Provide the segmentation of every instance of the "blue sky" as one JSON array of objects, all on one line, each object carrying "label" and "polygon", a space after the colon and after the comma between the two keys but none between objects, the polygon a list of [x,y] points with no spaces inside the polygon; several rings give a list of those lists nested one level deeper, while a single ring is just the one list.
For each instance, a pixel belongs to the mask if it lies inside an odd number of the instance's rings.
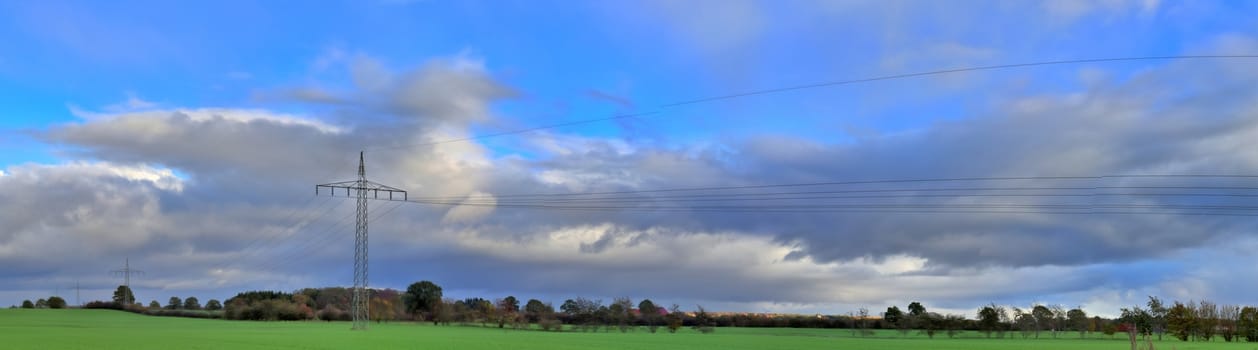
[{"label": "blue sky", "polygon": [[[89,2],[0,2],[0,187],[11,230],[0,234],[0,261],[17,268],[0,273],[0,303],[16,303],[82,278],[103,291],[115,282],[88,266],[113,266],[126,257],[151,267],[139,287],[159,301],[171,295],[226,298],[239,290],[345,284],[345,250],[292,248],[340,239],[299,220],[324,211],[308,198],[311,184],[350,178],[354,153],[365,146],[377,179],[425,194],[473,198],[514,193],[598,191],[897,178],[1092,175],[1143,173],[1258,173],[1258,159],[1243,143],[1257,121],[1251,81],[1258,73],[1253,59],[1163,60],[1078,64],[950,74],[793,91],[671,107],[670,103],[774,88],[954,68],[1075,59],[1177,55],[1258,54],[1258,10],[1252,2],[1154,1],[1105,2],[619,1]],[[1042,218],[969,215],[953,217],[823,214],[797,217],[616,213],[581,214],[409,205],[379,226],[380,262],[372,264],[375,285],[398,288],[417,279],[432,279],[456,292],[491,297],[506,293],[544,298],[642,296],[733,310],[843,313],[862,306],[878,309],[920,299],[949,310],[965,311],[988,302],[1086,305],[1105,315],[1150,294],[1252,304],[1209,270],[1219,267],[1202,253],[1253,242],[1252,225],[1239,221],[1145,215],[1114,225],[1109,217],[1044,222]],[[644,116],[436,146],[399,147],[630,113]],[[54,264],[26,253],[32,245],[67,244],[93,249],[77,261]],[[738,292],[622,284],[624,278],[650,276],[688,286],[701,275],[722,280],[709,286]],[[1191,275],[1196,289],[1169,288],[1168,272]],[[301,269],[274,263],[274,255],[298,257],[317,269]],[[643,259],[686,260],[669,273]],[[783,296],[757,287],[770,282],[798,289]],[[1048,276],[1067,281],[1057,286],[1016,280]],[[1189,233],[1148,234],[1140,229],[1182,227]],[[468,277],[489,270],[495,281]],[[709,253],[706,263],[682,258]]]}]

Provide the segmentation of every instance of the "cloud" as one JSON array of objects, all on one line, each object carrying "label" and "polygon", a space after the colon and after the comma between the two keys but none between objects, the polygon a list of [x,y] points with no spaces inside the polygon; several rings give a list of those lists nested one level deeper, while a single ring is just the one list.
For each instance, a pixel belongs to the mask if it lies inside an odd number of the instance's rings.
[{"label": "cloud", "polygon": [[[710,304],[732,309],[828,310],[925,300],[943,310],[966,310],[989,301],[1024,305],[1033,298],[1082,300],[1104,306],[1136,302],[1185,270],[1201,276],[1191,286],[1209,285],[1220,278],[1174,263],[1158,266],[1157,261],[1210,251],[1253,230],[1244,218],[1170,215],[1081,215],[961,213],[801,213],[616,210],[544,210],[519,204],[572,205],[572,201],[524,202],[518,194],[591,192],[904,178],[1169,173],[1255,173],[1258,157],[1249,140],[1258,139],[1256,92],[1233,88],[1258,77],[1250,66],[1236,62],[1164,64],[1131,76],[1031,95],[992,91],[993,103],[968,111],[964,117],[840,144],[791,136],[758,137],[681,145],[547,132],[524,135],[519,150],[492,149],[473,141],[414,147],[407,146],[474,135],[471,126],[501,119],[492,104],[516,96],[476,59],[460,56],[437,59],[401,71],[361,54],[341,62],[354,78],[354,89],[335,96],[346,101],[344,109],[325,115],[286,114],[264,109],[180,108],[112,113],[50,128],[40,136],[89,163],[6,169],[0,185],[25,197],[3,199],[5,222],[20,223],[0,241],[0,256],[26,276],[71,269],[69,264],[25,258],[30,244],[71,241],[76,233],[107,241],[82,260],[99,266],[129,254],[152,272],[144,287],[229,295],[243,288],[291,288],[346,283],[353,206],[340,199],[309,198],[312,184],[353,178],[357,150],[367,149],[368,174],[373,180],[409,190],[412,198],[430,197],[485,206],[445,206],[373,202],[372,247],[374,284],[398,288],[420,278],[471,290],[568,297],[629,295]],[[976,185],[1041,186],[1158,185],[1157,179],[1106,179],[1079,183],[1068,180],[982,183]],[[619,196],[647,207],[694,205],[648,193]],[[33,188],[57,192],[51,209],[20,204],[43,203]],[[940,50],[983,55],[985,51],[943,46]],[[1222,289],[1184,290],[1234,298]],[[1016,204],[1055,204],[1046,198],[1031,198]],[[933,204],[974,204],[966,199],[949,198]],[[1241,261],[1242,252],[1224,252],[1224,261]],[[17,280],[15,273],[1,276],[0,284]],[[1140,204],[1175,204],[1164,200],[1144,200]]]},{"label": "cloud", "polygon": [[105,110],[111,112],[119,112],[136,111],[157,108],[158,104],[153,102],[147,101],[140,98],[133,92],[126,92],[127,99],[120,103],[111,105],[104,107]]},{"label": "cloud", "polygon": [[335,105],[352,103],[349,99],[339,96],[332,92],[322,89],[314,87],[298,87],[274,90],[262,90],[256,91],[251,95],[255,101],[264,102],[284,102],[293,101],[302,103],[325,104],[330,104]]},{"label": "cloud", "polygon": [[[50,127],[37,135],[44,141],[64,147],[60,155],[95,162],[9,168],[0,179],[0,188],[21,188],[20,196],[4,196],[6,235],[0,238],[0,260],[20,272],[0,275],[1,283],[20,289],[36,288],[43,283],[65,284],[65,280],[27,279],[18,284],[15,279],[32,274],[55,276],[97,275],[101,272],[74,267],[112,265],[129,255],[133,264],[150,272],[135,285],[145,295],[160,289],[222,299],[244,288],[291,288],[295,285],[337,285],[344,281],[336,275],[294,274],[290,262],[334,272],[346,261],[340,244],[327,245],[342,237],[353,206],[344,206],[340,199],[310,199],[313,185],[352,177],[358,156],[354,152],[372,144],[362,141],[378,139],[407,144],[467,135],[466,125],[456,118],[414,123],[372,113],[380,102],[361,95],[350,95],[354,102],[344,118],[281,113],[262,109],[220,108],[171,108],[138,110],[77,111],[93,117]],[[368,169],[375,180],[432,196],[475,195],[488,174],[488,159],[479,144],[459,143],[401,151],[369,150]],[[472,89],[448,89],[441,94],[458,102],[455,107],[438,103],[411,105],[409,111],[417,115],[486,113],[495,98]],[[453,224],[468,224],[493,212],[492,208],[432,207],[408,214],[406,220],[431,224],[445,220]],[[480,68],[452,63],[431,65],[404,78],[424,82],[460,84],[459,79],[489,79],[470,73]],[[69,250],[92,247],[91,254],[76,254],[76,259],[53,260],[32,258],[32,244],[55,245],[67,250],[45,249],[57,256],[73,255]],[[390,84],[401,91],[382,91],[389,95],[404,95],[412,85]],[[49,207],[28,205],[52,200]],[[75,236],[99,237],[104,243]],[[153,107],[136,102],[127,107]],[[92,283],[107,285],[113,281],[101,280]],[[420,83],[420,89],[436,88]]]},{"label": "cloud", "polygon": [[496,101],[516,97],[516,91],[492,78],[483,61],[466,53],[447,57],[434,58],[414,68],[395,70],[376,58],[365,54],[350,54],[333,48],[316,60],[314,66],[320,71],[340,66],[347,70],[354,90],[334,93],[322,88],[303,86],[259,91],[254,93],[255,100],[264,101],[279,101],[292,100],[297,102],[348,105],[358,108],[355,113],[383,113],[422,123],[428,126],[455,125],[458,129],[469,123],[490,121],[493,113],[485,101]]},{"label": "cloud", "polygon": [[655,1],[650,3],[656,10],[658,16],[677,29],[680,34],[696,46],[714,53],[726,53],[742,49],[760,36],[766,25],[766,20],[763,16],[764,11],[759,3],[754,1],[735,0],[731,1],[701,1],[687,2]]},{"label": "cloud", "polygon": [[376,61],[366,58],[357,59],[352,66],[355,78],[360,88],[369,93],[383,89],[388,92],[385,96],[384,104],[396,113],[407,116],[445,121],[478,122],[488,121],[492,114],[483,101],[504,99],[516,96],[516,91],[491,79],[482,61],[462,55],[453,58],[432,60],[415,70],[394,76],[384,71]]},{"label": "cloud", "polygon": [[466,199],[457,203],[462,204],[452,207],[442,218],[440,223],[447,224],[472,222],[483,218],[492,213],[497,205],[497,199],[491,194],[480,192],[473,192],[468,195]]},{"label": "cloud", "polygon": [[1084,17],[1094,15],[1123,15],[1135,13],[1143,17],[1149,17],[1156,13],[1160,4],[1160,0],[1120,0],[1098,1],[1074,0],[1052,0],[1041,2],[1041,6],[1050,17],[1058,21],[1069,23]]},{"label": "cloud", "polygon": [[132,166],[100,162],[75,162],[58,165],[38,165],[32,164],[10,167],[0,179],[0,201],[4,209],[0,217],[6,224],[6,230],[0,234],[0,262],[18,269],[41,264],[55,266],[84,262],[106,251],[135,250],[152,237],[162,235],[169,223],[162,214],[160,197],[181,194],[186,184],[169,170],[142,165]]}]

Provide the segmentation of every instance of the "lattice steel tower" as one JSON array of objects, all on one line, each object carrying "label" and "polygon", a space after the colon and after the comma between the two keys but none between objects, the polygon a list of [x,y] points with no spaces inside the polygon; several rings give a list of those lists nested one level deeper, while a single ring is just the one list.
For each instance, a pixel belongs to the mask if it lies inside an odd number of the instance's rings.
[{"label": "lattice steel tower", "polygon": [[[316,195],[319,195],[321,188],[328,188],[330,195],[335,195],[337,189],[344,189],[347,197],[353,195],[357,198],[357,218],[355,232],[354,283],[352,292],[351,311],[353,321],[352,330],[364,330],[368,329],[369,311],[368,272],[368,199],[387,200],[395,200],[394,193],[400,193],[404,202],[407,194],[404,190],[368,181],[366,177],[363,152],[360,152],[360,161],[358,167],[358,179],[355,180],[316,185]],[[386,193],[388,198],[380,198],[381,191]]]},{"label": "lattice steel tower", "polygon": [[116,274],[123,276],[125,289],[123,297],[123,302],[124,308],[129,307],[126,303],[129,301],[134,302],[134,293],[130,286],[130,279],[132,275],[140,275],[144,274],[144,271],[130,268],[129,263],[129,256],[125,261],[124,266],[122,269],[110,271]]}]

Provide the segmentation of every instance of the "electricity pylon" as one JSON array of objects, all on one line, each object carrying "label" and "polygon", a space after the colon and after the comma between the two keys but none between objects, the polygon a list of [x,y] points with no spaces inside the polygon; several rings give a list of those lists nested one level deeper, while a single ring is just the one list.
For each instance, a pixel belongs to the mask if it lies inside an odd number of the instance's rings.
[{"label": "electricity pylon", "polygon": [[80,297],[80,285],[78,280],[76,280],[76,283],[74,287],[76,292],[76,299],[75,299],[77,306],[82,307],[82,305]]},{"label": "electricity pylon", "polygon": [[125,308],[131,306],[127,304],[128,300],[134,301],[134,294],[129,285],[131,275],[136,274],[143,274],[144,271],[133,269],[129,267],[129,258],[127,258],[123,269],[111,271],[114,273],[122,275],[124,279],[125,292],[122,303]]},{"label": "electricity pylon", "polygon": [[[353,324],[351,330],[367,330],[369,317],[368,272],[368,194],[371,193],[371,199],[396,200],[394,194],[399,192],[404,202],[407,198],[406,191],[366,180],[363,152],[360,152],[360,160],[358,168],[358,179],[355,180],[316,185],[316,195],[319,195],[321,188],[327,188],[331,195],[335,195],[338,189],[344,189],[347,197],[354,193],[357,199],[357,219],[355,231],[354,283],[352,294],[351,309]],[[386,194],[388,198],[380,198],[381,191]]]}]

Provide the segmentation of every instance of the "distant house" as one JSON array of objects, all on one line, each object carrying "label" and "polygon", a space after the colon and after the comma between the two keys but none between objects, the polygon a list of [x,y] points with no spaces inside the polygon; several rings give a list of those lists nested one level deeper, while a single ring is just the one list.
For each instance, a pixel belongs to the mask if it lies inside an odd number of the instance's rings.
[{"label": "distant house", "polygon": [[[665,316],[669,314],[669,312],[666,308],[662,307],[658,307],[656,313],[661,316]],[[631,310],[630,308],[630,313],[634,316],[640,316],[641,314],[640,310],[636,308],[632,308]]]}]

